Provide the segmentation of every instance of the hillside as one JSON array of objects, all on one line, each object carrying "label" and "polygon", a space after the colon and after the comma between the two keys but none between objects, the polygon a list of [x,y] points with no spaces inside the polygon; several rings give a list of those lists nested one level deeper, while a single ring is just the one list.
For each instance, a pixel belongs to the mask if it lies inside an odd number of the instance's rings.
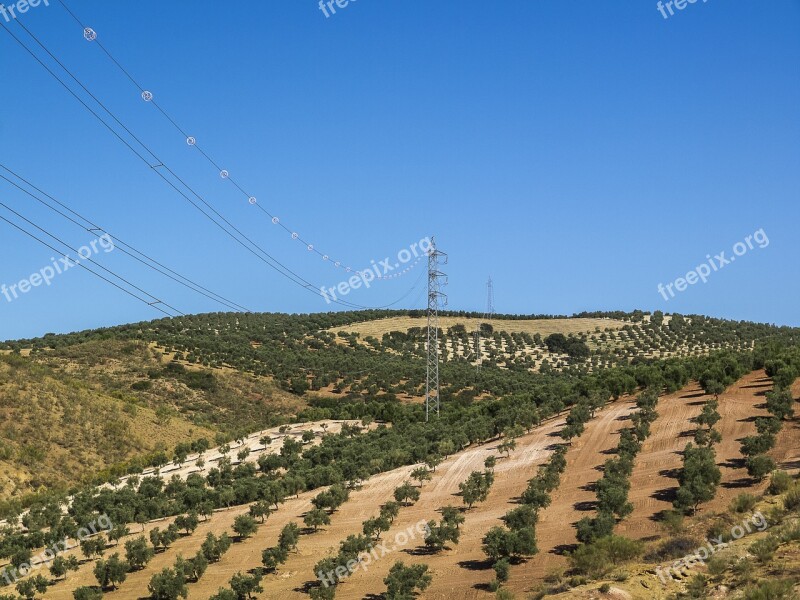
[{"label": "hillside", "polygon": [[[793,412],[800,397],[798,332],[793,329],[692,317],[617,313],[566,318],[496,318],[483,330],[487,357],[479,371],[461,343],[482,321],[468,314],[443,317],[443,410],[427,424],[418,401],[426,371],[419,344],[420,314],[346,313],[320,315],[205,315],[6,343],[0,359],[4,495],[3,515],[9,522],[0,532],[0,570],[18,582],[17,593],[63,600],[103,590],[108,598],[288,598],[376,598],[400,582],[397,560],[424,570],[403,573],[422,598],[558,597],[659,598],[701,590],[721,598],[738,599],[767,576],[791,586],[800,580],[791,558],[800,552],[789,532],[752,572],[714,565],[707,579],[689,579],[706,567],[689,569],[682,583],[659,584],[653,569],[685,554],[738,514],[784,501],[800,471],[800,422]],[[74,573],[47,572],[19,573],[35,554],[62,536],[71,540],[63,558],[76,557]],[[385,542],[390,550],[325,588],[316,574],[348,564]],[[99,587],[97,575],[115,555],[139,562],[135,547],[142,544],[142,564],[113,567],[119,578]],[[114,530],[79,544],[77,530],[103,517],[114,525]],[[793,525],[796,509],[789,498],[785,513],[769,512],[775,523]]]},{"label": "hillside", "polygon": [[10,354],[0,355],[0,498],[14,497],[37,490],[64,489],[82,480],[105,476],[103,472],[125,472],[135,464],[146,465],[162,456],[171,456],[176,445],[206,438],[212,443],[219,439],[232,439],[237,433],[280,423],[297,412],[303,404],[300,399],[278,389],[268,381],[232,371],[193,370],[170,364],[144,343],[107,340],[85,343],[27,357]]}]

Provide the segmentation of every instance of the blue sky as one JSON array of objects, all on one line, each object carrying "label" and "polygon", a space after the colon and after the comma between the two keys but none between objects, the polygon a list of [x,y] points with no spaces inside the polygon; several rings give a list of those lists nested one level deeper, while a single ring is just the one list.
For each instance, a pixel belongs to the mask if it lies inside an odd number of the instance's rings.
[{"label": "blue sky", "polygon": [[[569,314],[585,310],[660,310],[798,325],[800,193],[800,0],[695,2],[666,20],[649,0],[611,2],[431,0],[357,0],[327,19],[313,0],[182,2],[72,0],[68,5],[96,31],[107,48],[187,131],[270,211],[324,252],[362,269],[433,233],[450,258],[448,291],[451,309],[483,310],[488,276],[495,280],[496,309],[501,312]],[[186,276],[254,311],[318,312],[334,308],[264,266],[204,218],[106,130],[10,38],[0,30],[0,161],[111,232]],[[271,222],[198,155],[81,31],[56,0],[26,12],[21,21],[174,171],[247,235],[316,286],[335,287],[346,275],[307,251]],[[10,302],[0,295],[0,340],[159,318],[161,314],[86,273],[73,269]],[[115,250],[96,260],[187,314],[225,309],[146,269]],[[0,221],[0,284],[13,285],[48,265],[54,254]],[[657,291],[707,260],[763,228],[770,241],[666,302]],[[424,299],[419,266],[408,275],[349,293],[348,302],[380,307],[405,296],[397,307],[421,307]],[[94,239],[0,181],[0,200],[78,247]],[[34,48],[21,27],[0,21]]]}]

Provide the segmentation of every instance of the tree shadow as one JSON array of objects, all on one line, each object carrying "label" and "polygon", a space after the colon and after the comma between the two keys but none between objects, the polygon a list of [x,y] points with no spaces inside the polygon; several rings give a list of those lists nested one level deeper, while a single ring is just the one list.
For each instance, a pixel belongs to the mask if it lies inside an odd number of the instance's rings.
[{"label": "tree shadow", "polygon": [[744,458],[730,458],[725,461],[717,464],[718,466],[727,468],[735,470],[742,469],[746,467],[746,462]]},{"label": "tree shadow", "polygon": [[726,482],[721,484],[723,488],[730,489],[739,489],[752,487],[757,482],[749,477],[744,477],[734,481]]},{"label": "tree shadow", "polygon": [[681,468],[673,468],[671,469],[665,469],[658,472],[659,476],[672,479],[678,479],[679,475],[681,471]]},{"label": "tree shadow", "polygon": [[573,504],[574,510],[581,512],[595,511],[597,507],[597,501],[584,501],[578,502]]},{"label": "tree shadow", "polygon": [[467,560],[458,562],[457,565],[461,568],[468,570],[475,571],[481,571],[488,570],[492,568],[492,562],[488,559],[483,560]]},{"label": "tree shadow", "polygon": [[310,581],[307,581],[291,590],[298,593],[309,594],[312,589],[319,587],[321,587],[321,582],[318,580],[314,580]]},{"label": "tree shadow", "polygon": [[320,529],[315,530],[311,527],[304,527],[300,529],[300,535],[306,536],[308,535],[312,535],[318,532],[319,530]]},{"label": "tree shadow", "polygon": [[[678,487],[670,487],[668,488],[663,488],[652,493],[650,497],[657,500],[664,502],[673,502],[676,498]],[[664,517],[660,517],[659,520]]]},{"label": "tree shadow", "polygon": [[[434,556],[440,552],[426,546],[419,546],[415,548],[401,550],[405,553],[411,556]],[[449,550],[449,547],[445,547],[441,550],[444,551]]]},{"label": "tree shadow", "polygon": [[554,547],[550,552],[550,553],[555,555],[564,556],[572,552],[578,548],[578,544],[562,544]]}]

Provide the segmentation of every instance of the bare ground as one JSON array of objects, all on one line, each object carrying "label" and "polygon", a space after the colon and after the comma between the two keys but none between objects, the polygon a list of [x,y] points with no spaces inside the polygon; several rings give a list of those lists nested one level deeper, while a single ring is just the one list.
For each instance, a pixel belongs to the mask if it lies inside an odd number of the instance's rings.
[{"label": "bare ground", "polygon": [[[428,564],[434,576],[432,587],[423,594],[426,599],[464,598],[472,599],[493,597],[484,585],[494,578],[481,550],[482,537],[510,509],[559,439],[554,435],[564,425],[562,417],[550,421],[518,440],[518,450],[497,462],[496,480],[488,500],[467,513],[460,544],[435,556],[421,555],[421,536],[403,545],[397,536],[420,522],[439,518],[437,510],[446,505],[461,506],[457,485],[473,471],[482,470],[485,457],[496,453],[497,442],[477,446],[448,458],[424,486],[418,504],[403,508],[392,529],[382,537],[388,547],[397,546],[391,554],[357,572],[339,588],[337,598],[353,599],[372,598],[386,590],[382,580],[395,560]],[[517,593],[528,590],[551,570],[565,567],[566,559],[554,552],[576,543],[573,525],[591,509],[595,496],[589,485],[601,477],[598,467],[609,458],[629,414],[635,409],[633,402],[626,400],[608,406],[598,413],[567,454],[568,467],[551,505],[542,513],[537,531],[540,553],[525,563],[514,567],[508,588]],[[695,429],[690,419],[697,414],[706,398],[694,384],[679,392],[662,398],[658,406],[659,418],[636,461],[630,497],[636,509],[629,520],[620,525],[619,533],[643,539],[657,532],[654,516],[669,505],[669,497],[653,495],[677,485],[670,473],[681,465],[680,451],[689,439],[680,435]],[[351,534],[360,534],[362,521],[378,513],[380,505],[391,498],[393,490],[405,481],[413,467],[406,467],[372,477],[333,517],[332,526],[315,534],[302,536],[297,552],[275,574],[265,576],[263,598],[307,598],[303,590],[314,581],[313,567],[320,559],[337,552],[339,542]],[[762,371],[748,375],[719,397],[722,420],[717,425],[724,438],[717,451],[724,477],[718,498],[702,509],[711,510],[725,506],[737,493],[760,491],[766,483],[754,486],[740,466],[739,439],[755,431],[754,417],[765,413],[763,393],[771,387]],[[262,550],[275,545],[281,528],[292,520],[299,524],[317,490],[288,500],[251,539],[235,544],[219,564],[212,565],[199,583],[189,585],[189,600],[205,600],[236,573],[259,567]],[[112,597],[122,600],[144,598],[151,575],[173,564],[177,556],[193,557],[208,532],[230,532],[234,517],[247,511],[247,506],[217,513],[190,537],[181,538],[168,551],[158,554],[145,570],[132,574]],[[800,427],[796,419],[785,424],[772,455],[783,468],[800,470]],[[48,590],[47,599],[68,600],[79,585],[95,585],[90,562]],[[147,525],[165,527],[168,521]],[[139,525],[130,528],[138,535]]]}]

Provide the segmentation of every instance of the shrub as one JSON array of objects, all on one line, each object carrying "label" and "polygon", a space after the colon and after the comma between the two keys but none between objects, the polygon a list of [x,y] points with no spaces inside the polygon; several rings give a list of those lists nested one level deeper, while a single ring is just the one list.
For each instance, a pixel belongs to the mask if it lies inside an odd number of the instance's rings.
[{"label": "shrub", "polygon": [[709,575],[714,578],[720,577],[728,568],[730,566],[731,562],[729,558],[723,556],[715,555],[710,558],[706,563]]},{"label": "shrub", "polygon": [[748,549],[750,553],[754,555],[759,562],[764,563],[769,562],[772,558],[779,545],[779,541],[773,534],[766,537],[751,544]]},{"label": "shrub", "polygon": [[85,587],[80,587],[73,591],[73,596],[74,600],[101,600],[103,597],[103,592],[97,588],[89,587],[83,586]]},{"label": "shrub", "polygon": [[800,508],[800,485],[795,485],[789,491],[784,498],[784,508],[788,511],[792,511]]},{"label": "shrub", "polygon": [[772,495],[777,495],[786,492],[792,485],[793,480],[790,474],[784,471],[778,470],[773,473],[767,492]]},{"label": "shrub", "polygon": [[744,600],[794,600],[796,596],[793,591],[793,583],[790,581],[767,580],[750,587],[745,591]]},{"label": "shrub", "polygon": [[688,537],[678,537],[666,540],[660,544],[657,548],[649,552],[645,556],[645,560],[656,562],[660,562],[680,558],[694,552],[700,545],[695,539]]},{"label": "shrub", "polygon": [[672,510],[668,510],[663,512],[661,523],[666,530],[668,532],[673,535],[677,535],[683,530],[684,526],[683,522],[684,520],[684,516],[680,511]]},{"label": "shrub", "polygon": [[631,560],[641,555],[644,543],[613,535],[598,540],[592,544],[579,546],[570,557],[571,563],[576,572],[594,577],[601,576],[622,562]]},{"label": "shrub", "polygon": [[731,503],[730,510],[737,513],[743,513],[752,511],[757,502],[757,498],[752,495],[745,493],[741,493]]}]

